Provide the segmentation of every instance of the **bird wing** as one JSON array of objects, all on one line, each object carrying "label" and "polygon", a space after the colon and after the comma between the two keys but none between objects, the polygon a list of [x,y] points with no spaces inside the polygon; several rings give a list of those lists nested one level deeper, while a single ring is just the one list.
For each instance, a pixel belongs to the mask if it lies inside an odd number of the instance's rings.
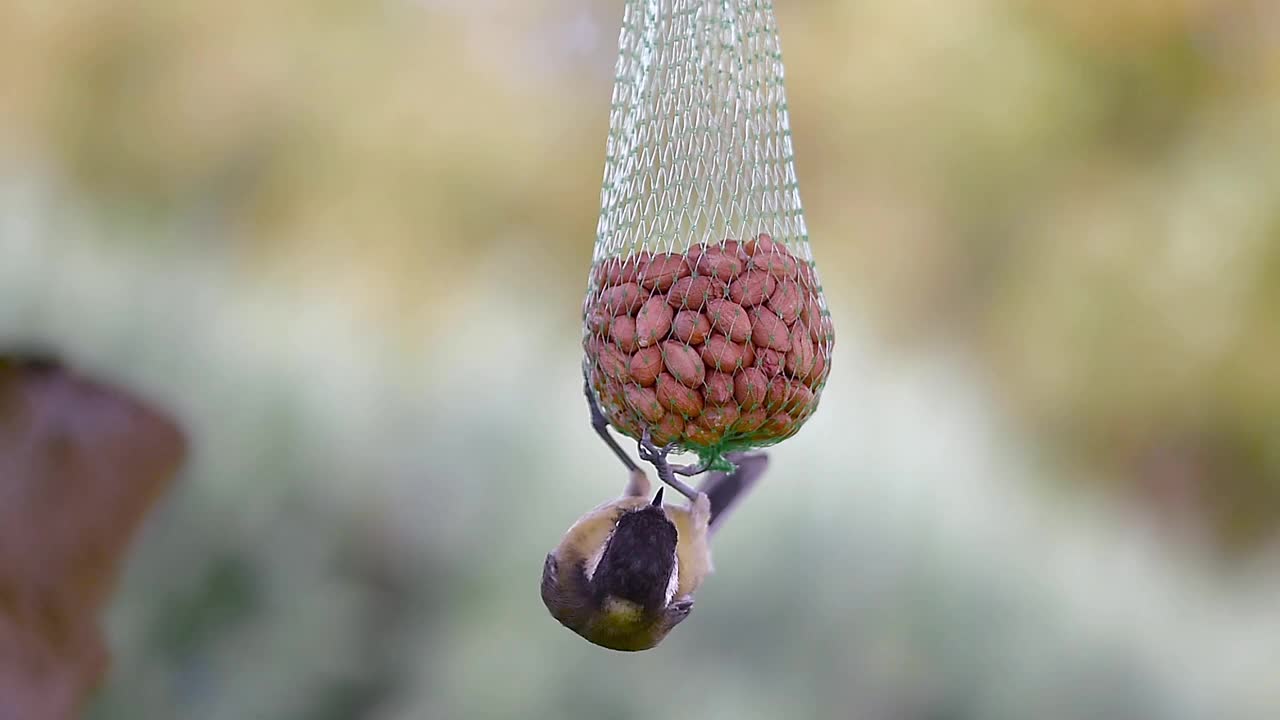
[{"label": "bird wing", "polygon": [[711,514],[708,531],[714,533],[728,516],[730,512],[763,476],[768,466],[769,460],[766,452],[729,454],[727,458],[737,466],[733,472],[710,472],[698,490],[707,494],[711,505]]}]

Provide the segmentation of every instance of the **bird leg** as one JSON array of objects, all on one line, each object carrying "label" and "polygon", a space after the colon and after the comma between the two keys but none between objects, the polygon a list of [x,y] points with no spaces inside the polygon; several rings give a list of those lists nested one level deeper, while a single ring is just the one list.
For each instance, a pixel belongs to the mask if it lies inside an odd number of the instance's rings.
[{"label": "bird leg", "polygon": [[623,497],[648,497],[651,491],[651,482],[644,470],[638,467],[631,472],[628,481],[624,489]]},{"label": "bird leg", "polygon": [[638,444],[638,451],[641,459],[654,465],[660,480],[670,486],[691,501],[696,501],[699,493],[677,478],[675,474],[687,475],[696,474],[706,469],[696,470],[688,466],[672,466],[667,460],[667,456],[675,447],[674,442],[660,449],[652,442],[650,429],[646,426],[642,438]]},{"label": "bird leg", "polygon": [[584,393],[587,399],[590,411],[591,426],[632,474],[638,471],[639,467],[626,453],[608,431],[609,424],[607,419],[600,408],[588,381],[584,377]]},{"label": "bird leg", "polygon": [[[639,444],[639,452],[641,459],[653,464],[661,480],[693,502],[699,493],[675,477],[675,475],[691,476],[705,472],[708,468],[704,466],[688,465],[671,465],[665,457],[674,449],[674,444],[658,449],[652,441],[647,427]],[[630,458],[608,431],[609,423],[598,403],[588,381],[584,377],[584,394],[588,402],[592,427],[595,431],[632,474],[634,484],[634,477],[640,470],[639,466]],[[632,492],[630,483],[627,492]]]}]

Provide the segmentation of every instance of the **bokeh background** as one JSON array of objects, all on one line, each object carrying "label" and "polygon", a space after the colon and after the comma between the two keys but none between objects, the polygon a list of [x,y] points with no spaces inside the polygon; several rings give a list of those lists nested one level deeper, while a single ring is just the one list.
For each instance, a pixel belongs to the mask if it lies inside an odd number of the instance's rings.
[{"label": "bokeh background", "polygon": [[717,567],[692,617],[655,652],[624,656],[590,646],[547,617],[536,591],[543,556],[578,513],[620,490],[623,474],[590,432],[580,391],[578,318],[595,230],[621,0],[215,1],[10,0],[0,7],[0,340],[43,343],[175,412],[192,436],[193,460],[142,534],[108,621],[115,663],[89,717],[308,720],[431,718],[855,718],[901,720],[1280,717],[1280,26],[1280,5],[1265,0],[777,1],[803,202],[838,335],[832,376],[819,411],[799,435],[774,449],[772,474],[718,538]]}]

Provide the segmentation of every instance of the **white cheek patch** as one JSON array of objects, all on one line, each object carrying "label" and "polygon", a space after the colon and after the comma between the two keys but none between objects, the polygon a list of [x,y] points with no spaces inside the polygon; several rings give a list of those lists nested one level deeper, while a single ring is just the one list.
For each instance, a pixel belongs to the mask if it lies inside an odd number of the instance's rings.
[{"label": "white cheek patch", "polygon": [[611,529],[609,536],[604,540],[587,560],[585,567],[585,575],[588,580],[593,579],[595,573],[612,536],[613,532]]},{"label": "white cheek patch", "polygon": [[664,604],[669,605],[671,602],[678,588],[679,580],[679,564],[678,553],[673,553],[673,565],[668,584],[665,593],[665,600]]}]

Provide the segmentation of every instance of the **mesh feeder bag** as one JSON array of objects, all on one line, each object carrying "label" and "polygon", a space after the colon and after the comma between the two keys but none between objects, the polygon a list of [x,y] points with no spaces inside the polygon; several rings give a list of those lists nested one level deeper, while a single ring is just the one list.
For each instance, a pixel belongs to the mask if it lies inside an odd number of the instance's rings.
[{"label": "mesh feeder bag", "polygon": [[647,426],[655,443],[694,452],[713,468],[726,469],[725,452],[770,446],[795,434],[816,409],[830,369],[834,333],[808,240],[794,167],[778,31],[771,3],[763,0],[627,0],[611,112],[600,220],[584,307],[584,372],[605,416],[618,431],[638,440]]}]

